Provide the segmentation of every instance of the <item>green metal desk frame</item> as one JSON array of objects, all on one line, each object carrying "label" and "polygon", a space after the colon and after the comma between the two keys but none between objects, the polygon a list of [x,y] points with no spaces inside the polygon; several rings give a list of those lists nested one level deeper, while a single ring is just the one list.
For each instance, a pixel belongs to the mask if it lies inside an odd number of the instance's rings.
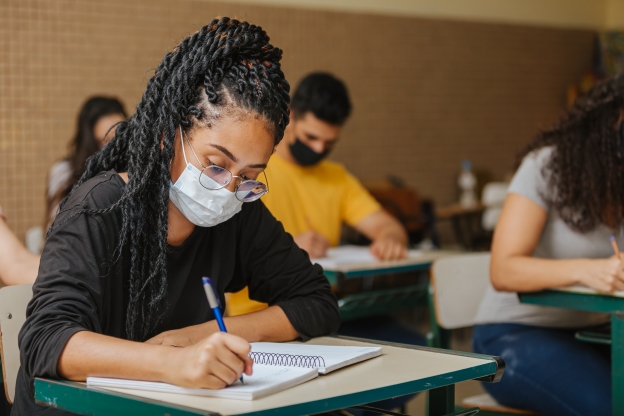
[{"label": "green metal desk frame", "polygon": [[[433,351],[438,353],[460,355],[481,358],[489,361],[484,364],[467,369],[386,387],[326,399],[244,414],[244,416],[255,416],[308,415],[341,409],[381,400],[425,391],[429,391],[429,416],[441,416],[454,414],[454,384],[469,380],[478,380],[496,382],[500,380],[504,371],[504,362],[498,357],[398,344],[380,342],[374,341],[378,344]],[[217,415],[217,413],[190,408],[105,390],[87,387],[83,384],[60,380],[35,379],[34,387],[35,399],[38,404],[57,408],[82,415],[99,416],[129,416],[152,415],[177,416]]]},{"label": "green metal desk frame", "polygon": [[430,320],[430,330],[426,336],[428,346],[436,348],[449,349],[451,348],[451,339],[452,331],[439,326],[437,320],[433,297],[433,288],[431,284],[428,285],[428,304]]},{"label": "green metal desk frame", "polygon": [[426,293],[428,284],[420,284],[359,293],[347,296],[338,300],[338,304],[341,316],[342,322],[369,316],[376,316],[387,313],[412,308],[416,306],[426,306],[427,302]]},{"label": "green metal desk frame", "polygon": [[519,294],[519,298],[522,303],[592,312],[607,313],[611,315],[611,346],[612,390],[613,415],[624,415],[624,373],[624,298],[608,295],[570,292],[555,290],[547,290],[540,292]]},{"label": "green metal desk frame", "polygon": [[[427,284],[418,284],[408,286],[360,293],[344,297],[339,300],[339,308],[343,322],[355,319],[403,310],[418,306],[425,306],[427,302]],[[345,280],[360,278],[371,278],[376,276],[424,271],[428,271],[433,261],[419,264],[349,271],[335,271],[325,270],[325,275],[332,286],[336,287],[339,294]]]},{"label": "green metal desk frame", "polygon": [[345,271],[344,272],[340,271],[325,270],[324,273],[327,278],[332,285],[340,286],[342,280],[349,279],[367,277],[379,275],[411,272],[414,271],[424,271],[429,270],[433,261],[411,265],[407,265],[387,267],[372,269],[368,269]]},{"label": "green metal desk frame", "polygon": [[[428,303],[430,315],[430,331],[427,335],[427,345],[431,347],[446,349],[451,349],[451,342],[452,330],[445,329],[438,324],[433,299],[433,287],[429,284],[428,295]],[[501,416],[503,413],[492,411],[481,411],[477,414],[480,416]],[[468,412],[472,410],[461,405],[456,405],[454,409],[458,412]],[[508,413],[504,413],[505,416],[510,414]]]}]

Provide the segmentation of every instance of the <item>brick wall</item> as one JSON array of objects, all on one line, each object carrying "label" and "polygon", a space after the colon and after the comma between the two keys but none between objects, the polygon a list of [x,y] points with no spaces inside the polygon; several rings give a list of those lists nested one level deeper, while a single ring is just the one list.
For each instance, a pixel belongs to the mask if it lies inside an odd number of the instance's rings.
[{"label": "brick wall", "polygon": [[539,126],[552,122],[562,109],[567,85],[578,80],[590,63],[593,32],[586,31],[317,11],[188,0],[83,0],[0,0],[0,203],[8,213],[10,225],[21,236],[28,227],[41,224],[44,208],[45,180],[49,167],[66,153],[67,144],[73,134],[77,110],[88,96],[99,93],[121,97],[131,114],[151,74],[167,50],[217,15],[243,18],[265,27],[275,45],[285,50],[283,68],[293,87],[308,71],[323,69],[334,73],[349,83],[355,111],[332,158],[341,162],[363,180],[397,174],[442,205],[455,199],[455,180],[461,159],[471,158],[476,168],[500,179],[511,166],[516,151],[530,138]]}]

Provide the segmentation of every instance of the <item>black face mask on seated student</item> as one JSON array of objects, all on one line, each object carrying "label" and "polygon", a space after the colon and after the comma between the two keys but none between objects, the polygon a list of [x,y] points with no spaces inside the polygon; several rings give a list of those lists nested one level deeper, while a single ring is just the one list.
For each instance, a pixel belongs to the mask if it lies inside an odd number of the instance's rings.
[{"label": "black face mask on seated student", "polygon": [[295,138],[295,142],[289,145],[290,152],[299,165],[306,166],[310,166],[314,165],[318,163],[326,157],[330,153],[331,149],[327,149],[321,153],[316,152],[310,148],[297,138]]}]

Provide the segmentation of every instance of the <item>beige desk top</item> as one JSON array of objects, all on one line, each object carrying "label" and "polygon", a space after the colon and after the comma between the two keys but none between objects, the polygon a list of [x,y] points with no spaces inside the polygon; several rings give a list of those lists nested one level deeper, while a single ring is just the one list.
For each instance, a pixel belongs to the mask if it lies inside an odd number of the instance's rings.
[{"label": "beige desk top", "polygon": [[345,273],[369,270],[371,271],[383,269],[400,268],[406,266],[411,266],[425,264],[429,264],[439,258],[465,253],[465,252],[457,250],[433,250],[429,251],[424,251],[419,255],[401,260],[368,262],[362,263],[354,263],[342,264],[335,267],[326,267],[325,270],[329,272],[338,272]]},{"label": "beige desk top", "polygon": [[468,207],[470,208],[463,207],[458,203],[454,203],[449,205],[438,207],[436,209],[436,219],[447,219],[456,216],[477,213],[479,213],[485,210],[486,206],[479,202],[473,207]]},{"label": "beige desk top", "polygon": [[[235,415],[245,413],[256,412],[305,403],[372,390],[468,369],[484,365],[491,365],[492,360],[416,349],[403,348],[383,345],[382,356],[339,370],[270,396],[258,400],[250,401],[170,394],[123,389],[105,389],[204,411],[211,411],[226,415]],[[336,338],[322,337],[308,342],[320,345],[372,345],[367,343]],[[454,383],[453,378],[449,377],[448,385]]]}]

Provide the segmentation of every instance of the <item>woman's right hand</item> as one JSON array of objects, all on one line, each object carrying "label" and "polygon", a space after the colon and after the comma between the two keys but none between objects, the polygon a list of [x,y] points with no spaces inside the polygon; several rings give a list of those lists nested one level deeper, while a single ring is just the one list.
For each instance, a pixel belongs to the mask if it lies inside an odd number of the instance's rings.
[{"label": "woman's right hand", "polygon": [[582,267],[578,268],[579,274],[579,282],[601,293],[611,293],[615,291],[624,290],[624,265],[618,257],[614,256],[607,259],[587,259]]},{"label": "woman's right hand", "polygon": [[252,374],[253,361],[248,355],[251,349],[249,342],[235,335],[220,332],[213,334],[196,344],[183,348],[170,348],[171,359],[167,360],[165,372],[165,381],[182,387],[195,388],[221,389],[233,383],[240,378],[243,372],[248,375]]}]

